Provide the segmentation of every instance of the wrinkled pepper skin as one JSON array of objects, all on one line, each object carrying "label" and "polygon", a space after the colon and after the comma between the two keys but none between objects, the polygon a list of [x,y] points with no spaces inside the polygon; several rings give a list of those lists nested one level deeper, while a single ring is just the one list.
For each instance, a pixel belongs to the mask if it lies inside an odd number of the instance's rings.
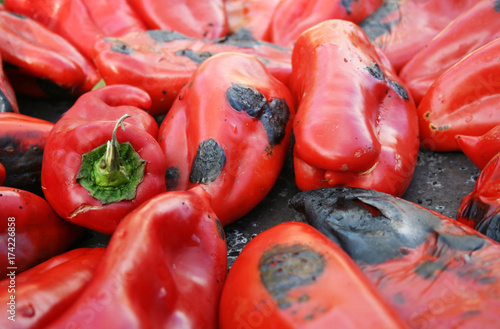
[{"label": "wrinkled pepper skin", "polygon": [[[0,49],[3,61],[9,64],[5,69],[14,86],[16,92],[31,96],[39,96],[48,84],[67,91],[67,96],[77,96],[90,90],[100,79],[94,65],[66,40],[37,22],[27,17],[5,11],[0,11]],[[26,81],[17,79],[15,75],[27,76],[34,80],[38,88],[33,91],[25,86]],[[46,90],[45,95],[51,96],[50,91]]]},{"label": "wrinkled pepper skin", "polygon": [[500,298],[500,279],[498,274],[500,270],[499,244],[474,230],[454,220],[407,201],[375,191],[350,188],[328,188],[299,193],[291,199],[291,205],[305,216],[308,222],[330,238],[352,257],[372,282],[412,328],[493,328],[500,322]]},{"label": "wrinkled pepper skin", "polygon": [[[6,75],[4,71],[3,63],[2,59],[2,55],[0,53],[0,113],[7,112],[19,113],[19,109],[15,92],[10,81]],[[1,16],[1,10],[0,13]]]},{"label": "wrinkled pepper skin", "polygon": [[294,108],[292,95],[286,86],[272,76],[258,59],[249,55],[233,53],[221,53],[208,59],[200,65],[187,84],[181,91],[178,98],[160,126],[159,143],[167,157],[167,188],[175,190],[186,190],[200,184],[211,196],[211,206],[224,226],[240,218],[262,201],[273,186],[283,166],[289,148]]},{"label": "wrinkled pepper skin", "polygon": [[320,24],[303,33],[295,45],[292,60],[293,72],[291,78],[290,87],[298,102],[298,109],[294,124],[295,143],[293,152],[296,185],[302,190],[333,186],[350,186],[374,189],[399,196],[405,192],[412,178],[416,164],[419,145],[417,116],[414,103],[385,57],[378,48],[372,46],[362,30],[350,21],[331,20]]},{"label": "wrinkled pepper skin", "polygon": [[449,68],[459,61],[468,54],[499,37],[500,37],[500,1],[496,0],[483,0],[464,12],[455,19],[410,60],[405,65],[399,72],[399,76],[405,83],[417,104],[419,103],[434,81]]},{"label": "wrinkled pepper skin", "polygon": [[20,273],[52,257],[68,250],[86,231],[82,228],[71,224],[59,218],[47,202],[42,198],[30,192],[3,186],[0,186],[0,213],[4,218],[0,224],[0,275],[3,279],[9,271],[8,267],[15,267],[15,272]]},{"label": "wrinkled pepper skin", "polygon": [[358,23],[368,16],[373,12],[382,4],[383,0],[333,0],[282,0],[276,8],[268,31],[271,42],[291,49],[301,33],[314,26],[326,20],[333,19],[340,19]]},{"label": "wrinkled pepper skin", "polygon": [[455,138],[460,148],[467,157],[473,162],[475,166],[482,171],[487,164],[496,154],[500,152],[500,125],[493,128],[484,134],[480,136],[458,135]]},{"label": "wrinkled pepper skin", "polygon": [[[48,138],[43,157],[41,180],[44,194],[47,200],[61,217],[76,224],[110,235],[125,215],[148,199],[166,190],[164,177],[166,168],[165,158],[156,140],[158,126],[155,120],[142,109],[151,105],[150,97],[143,91],[132,86],[117,85],[100,88],[85,94],[70,108],[56,124]],[[119,130],[116,122],[126,114],[131,116]],[[94,156],[91,151],[96,151],[99,146],[103,152]],[[118,161],[119,167],[114,165],[114,161]],[[100,175],[100,170],[105,170],[104,174]],[[118,148],[115,154],[115,144]],[[85,184],[91,184],[88,189]]]},{"label": "wrinkled pepper skin", "polygon": [[37,21],[49,29],[63,37],[76,47],[87,59],[92,60],[93,56],[93,47],[96,41],[104,37],[111,36],[118,37],[132,32],[143,31],[147,29],[144,23],[132,9],[127,0],[110,0],[106,1],[96,0],[4,0],[5,8],[10,11],[27,16]]},{"label": "wrinkled pepper skin", "polygon": [[500,84],[497,80],[500,75],[500,39],[496,39],[468,55],[445,72],[434,82],[420,103],[417,110],[420,130],[421,144],[423,148],[438,151],[456,151],[461,150],[454,136],[458,135],[466,135],[479,136],[484,134],[500,124]]},{"label": "wrinkled pepper skin", "polygon": [[80,297],[60,318],[47,328],[126,328],[130,329],[155,328],[197,328],[216,329],[219,301],[227,270],[227,248],[223,229],[210,207],[203,190],[196,191],[190,190],[163,193],[149,200],[125,217],[111,238],[106,253],[97,269],[94,277]]},{"label": "wrinkled pepper skin", "polygon": [[30,329],[43,328],[58,317],[77,299],[93,276],[94,272],[104,253],[105,248],[78,248],[54,257],[16,276],[14,290],[9,293],[10,277],[0,282],[0,302],[4,305],[9,305],[11,295],[15,291],[15,322],[9,319],[10,313],[0,318],[0,327],[5,328],[16,328]]},{"label": "wrinkled pepper skin", "polygon": [[458,221],[471,227],[493,239],[500,242],[500,188],[500,156],[498,153],[489,161],[481,172],[475,184],[473,191],[462,199],[457,214]]},{"label": "wrinkled pepper skin", "polygon": [[478,0],[386,0],[381,6],[359,24],[372,42],[383,50],[397,71],[413,57],[416,53],[422,49],[442,30],[454,19],[462,13],[477,3]]},{"label": "wrinkled pepper skin", "polygon": [[331,328],[409,328],[369,281],[357,266],[341,248],[311,226],[300,222],[286,222],[278,225],[261,233],[247,244],[231,268],[223,290],[220,307],[220,329],[247,328],[287,328],[301,329],[312,328],[316,329]]},{"label": "wrinkled pepper skin", "polygon": [[202,1],[196,0],[165,0],[161,1],[155,0],[134,0],[129,2],[132,7],[140,16],[147,25],[149,29],[155,29],[175,31],[194,38],[204,38],[213,39],[225,36],[228,28],[224,2],[223,0],[206,0]]},{"label": "wrinkled pepper skin", "polygon": [[121,38],[107,38],[96,44],[96,53],[95,62],[103,79],[108,85],[119,84],[130,84],[147,91],[151,97],[153,103],[148,112],[154,115],[167,113],[174,101],[178,96],[179,91],[186,83],[198,66],[207,58],[215,54],[223,52],[234,52],[245,53],[256,56],[263,62],[272,74],[286,84],[291,73],[291,52],[275,45],[255,40],[249,34],[242,31],[229,37],[216,40],[194,39],[178,33],[170,31],[153,30],[148,32],[131,34]]},{"label": "wrinkled pepper skin", "polygon": [[48,136],[54,126],[54,124],[45,120],[32,117],[18,113],[0,113],[0,161],[6,169],[6,178],[4,185],[29,191],[39,195],[43,195],[41,187],[41,171],[43,154]]}]

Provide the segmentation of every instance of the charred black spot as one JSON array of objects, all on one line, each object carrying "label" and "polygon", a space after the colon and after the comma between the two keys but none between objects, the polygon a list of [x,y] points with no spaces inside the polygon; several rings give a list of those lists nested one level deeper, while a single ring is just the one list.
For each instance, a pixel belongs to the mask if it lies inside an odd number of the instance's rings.
[{"label": "charred black spot", "polygon": [[123,54],[132,54],[134,51],[134,49],[125,43],[119,40],[117,40],[115,39],[110,49],[113,51]]},{"label": "charred black spot", "polygon": [[6,13],[7,13],[18,18],[22,19],[26,19],[27,17],[27,16],[17,13],[9,11],[6,11]]},{"label": "charred black spot", "polygon": [[446,244],[449,247],[456,250],[465,251],[476,251],[482,249],[486,244],[485,240],[478,236],[472,235],[464,235],[460,236],[449,234],[444,233],[439,235],[438,242]]},{"label": "charred black spot", "polygon": [[231,88],[226,91],[226,97],[229,103],[232,108],[239,112],[244,111],[252,117],[258,117],[262,113],[264,105],[268,102],[267,101],[263,94],[254,88],[241,84],[233,84]]},{"label": "charred black spot", "polygon": [[494,7],[495,11],[499,12],[500,14],[500,0],[496,0],[494,4]]},{"label": "charred black spot", "polygon": [[148,30],[147,33],[153,40],[159,43],[169,42],[177,40],[190,40],[191,38],[185,35],[175,31],[159,30]]},{"label": "charred black spot", "polygon": [[12,105],[6,96],[0,88],[0,112],[15,112],[13,107]]},{"label": "charred black spot", "polygon": [[165,179],[167,189],[173,189],[177,187],[180,174],[180,169],[176,167],[171,167],[166,170]]},{"label": "charred black spot", "polygon": [[325,266],[325,261],[322,255],[305,245],[296,244],[294,245],[275,245],[264,253],[259,261],[259,270],[261,282],[277,303],[279,308],[284,309],[290,307],[295,302],[305,302],[302,295],[295,300],[288,296],[289,291],[294,289],[314,282],[317,278],[323,274]]},{"label": "charred black spot", "polygon": [[187,57],[198,64],[198,65],[208,58],[214,54],[210,52],[201,52],[201,53],[194,51],[190,49],[185,49],[176,52],[175,55],[179,56],[183,56]]},{"label": "charred black spot", "polygon": [[492,215],[488,215],[489,211],[490,213],[491,206],[473,198],[468,200],[464,207],[459,215],[459,217],[466,219],[473,220],[474,222],[474,228],[479,232],[497,241],[500,241],[500,213],[495,213]]},{"label": "charred black spot", "polygon": [[371,75],[376,79],[379,80],[386,81],[389,85],[399,96],[407,101],[409,100],[409,95],[408,93],[402,85],[395,81],[388,79],[383,72],[378,64],[378,63],[373,62],[371,66],[369,66],[366,68],[370,74]]},{"label": "charred black spot", "polygon": [[207,184],[213,182],[220,174],[225,164],[226,158],[224,150],[215,140],[210,139],[200,143],[190,173],[190,181],[193,183],[202,183]]},{"label": "charred black spot", "polygon": [[434,261],[430,260],[425,260],[416,266],[415,271],[416,274],[425,279],[434,279],[438,273],[439,272],[443,271],[446,267],[445,263],[439,260]]},{"label": "charred black spot", "polygon": [[351,5],[353,1],[359,2],[359,0],[341,0],[340,4],[346,9],[347,14],[351,15]]},{"label": "charred black spot", "polygon": [[404,305],[406,302],[405,298],[403,293],[399,292],[395,294],[394,294],[393,298],[393,302],[398,305]]},{"label": "charred black spot", "polygon": [[46,79],[37,79],[37,84],[43,92],[49,96],[49,97],[61,99],[66,99],[71,98],[71,92],[69,89],[59,85],[50,80]]},{"label": "charred black spot", "polygon": [[369,16],[361,22],[360,21],[359,25],[364,31],[368,37],[372,42],[378,37],[382,35],[391,33],[392,29],[396,26],[401,22],[401,18],[395,19],[396,20],[387,21],[387,17],[393,13],[399,11],[399,0],[387,0],[379,7]]},{"label": "charred black spot", "polygon": [[267,133],[270,146],[279,145],[284,138],[286,134],[286,127],[290,117],[290,113],[288,105],[285,100],[279,99],[273,99],[269,104],[268,102],[264,108],[264,112],[261,117],[261,122],[262,122]]},{"label": "charred black spot", "polygon": [[225,233],[222,225],[219,219],[218,220],[216,217],[215,222],[217,229],[219,237],[219,238],[225,241]]},{"label": "charred black spot", "polygon": [[278,45],[258,40],[256,40],[248,29],[244,28],[240,28],[232,34],[228,36],[223,37],[213,41],[214,43],[239,47],[244,48],[253,48],[264,45],[281,50],[285,52],[290,51]]}]

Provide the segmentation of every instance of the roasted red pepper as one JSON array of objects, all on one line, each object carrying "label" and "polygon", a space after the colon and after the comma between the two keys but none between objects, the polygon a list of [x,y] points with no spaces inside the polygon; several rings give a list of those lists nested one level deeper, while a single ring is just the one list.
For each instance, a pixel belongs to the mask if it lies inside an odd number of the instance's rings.
[{"label": "roasted red pepper", "polygon": [[216,40],[198,39],[189,38],[176,32],[155,30],[142,33],[136,33],[120,38],[107,38],[96,44],[96,53],[95,62],[103,79],[108,85],[119,84],[130,84],[143,89],[151,96],[153,103],[149,111],[153,115],[161,114],[168,112],[180,89],[188,80],[201,62],[217,53],[226,52],[237,52],[250,54],[259,57],[273,75],[286,84],[291,73],[291,52],[275,45],[257,41],[243,31],[230,37]]},{"label": "roasted red pepper", "polygon": [[5,183],[6,176],[6,172],[5,168],[2,164],[1,162],[0,164],[0,185],[3,185],[4,181]]},{"label": "roasted red pepper", "polygon": [[453,328],[470,329],[495,327],[499,323],[500,291],[500,244],[454,220],[404,200],[377,191],[346,188],[332,188],[303,192],[292,198],[291,203],[294,208],[305,214],[307,221],[338,244],[353,258],[370,280],[412,328]]},{"label": "roasted red pepper", "polygon": [[478,0],[385,0],[383,4],[369,16],[359,24],[374,44],[382,49],[389,59],[397,71],[440,32],[454,19],[462,13],[477,3]]},{"label": "roasted red pepper", "polygon": [[418,106],[418,113],[421,141],[421,145],[425,148],[437,151],[453,151],[460,150],[455,137],[457,135],[467,135],[478,136],[483,134],[500,124],[500,111],[498,111],[498,102],[500,98],[500,84],[498,80],[500,73],[500,62],[498,54],[500,53],[500,39],[496,39],[468,55],[440,76],[432,85]]},{"label": "roasted red pepper", "polygon": [[201,185],[211,196],[211,206],[224,226],[240,218],[262,201],[273,186],[283,166],[289,146],[294,110],[292,95],[286,86],[271,76],[262,63],[254,56],[232,53],[223,53],[214,56],[203,62],[180,93],[178,98],[160,126],[159,142],[167,157],[167,187],[176,190],[186,190],[194,186]]},{"label": "roasted red pepper", "polygon": [[320,24],[303,33],[297,42],[293,51],[292,63],[291,90],[298,99],[297,115],[294,121],[294,158],[295,180],[299,189],[306,190],[331,186],[351,186],[375,189],[395,195],[402,195],[410,184],[416,164],[419,145],[417,120],[415,106],[410,96],[381,51],[372,45],[361,29],[349,21],[331,20]]},{"label": "roasted red pepper", "polygon": [[80,227],[71,224],[59,218],[47,202],[42,198],[30,192],[3,186],[0,186],[0,213],[3,217],[0,228],[0,277],[5,278],[5,274],[12,270],[16,273],[24,271],[56,255],[68,250],[77,239],[83,236],[85,230]]},{"label": "roasted red pepper", "polygon": [[361,1],[357,0],[282,0],[278,5],[274,12],[269,28],[269,32],[270,41],[283,46],[291,48],[302,32],[326,20],[333,19],[339,19],[351,21],[357,23],[364,19],[378,8],[382,4],[383,0],[365,0]]},{"label": "roasted red pepper", "polygon": [[474,189],[471,193],[462,199],[457,214],[457,220],[471,227],[495,240],[500,242],[500,175],[500,154],[497,154],[487,163],[476,181]]},{"label": "roasted red pepper", "polygon": [[[165,158],[155,138],[158,130],[157,122],[143,110],[151,104],[149,96],[143,91],[132,86],[116,85],[94,90],[81,96],[56,124],[48,138],[43,157],[42,172],[42,185],[45,196],[56,212],[62,217],[69,221],[103,233],[112,233],[117,225],[126,214],[148,199],[165,190]],[[123,122],[127,115],[132,117]]]},{"label": "roasted red pepper", "polygon": [[42,196],[41,183],[41,170],[43,153],[48,136],[54,125],[53,123],[40,119],[17,113],[0,113],[0,161],[6,169],[6,178],[4,185],[30,191]]},{"label": "roasted red pepper", "polygon": [[[5,69],[8,76],[17,92],[33,96],[47,95],[52,96],[50,87],[66,91],[68,96],[76,96],[88,91],[100,80],[99,76],[93,64],[79,53],[71,44],[61,37],[35,21],[27,17],[5,11],[0,11],[0,50],[3,60],[9,64]],[[25,82],[27,77],[34,81],[33,86],[27,87]],[[22,79],[18,77],[15,75],[21,75]]]},{"label": "roasted red pepper", "polygon": [[68,328],[72,327],[97,329],[104,328],[171,328],[216,329],[219,301],[227,270],[227,253],[224,232],[221,225],[209,205],[203,190],[196,191],[180,191],[163,193],[149,200],[124,218],[111,238],[106,253],[97,269],[94,277],[80,297],[60,318],[47,328]]},{"label": "roasted red pepper", "polygon": [[77,299],[93,276],[94,272],[104,253],[105,248],[78,248],[54,257],[18,275],[12,275],[0,282],[0,301],[3,305],[7,305],[7,315],[0,317],[0,327],[5,328],[43,328],[58,317]]},{"label": "roasted red pepper", "polygon": [[198,38],[207,38],[212,39],[221,37],[226,35],[227,31],[227,19],[223,0],[169,0],[165,1],[149,0],[134,0],[129,2],[134,9],[142,18],[150,29],[156,29],[176,31],[191,37]]},{"label": "roasted red pepper", "polygon": [[468,54],[495,39],[500,37],[500,2],[497,0],[482,0],[456,18],[430,42],[410,60],[404,66],[399,73],[399,75],[406,85],[416,102],[419,103],[422,98],[435,80],[449,68],[459,61]]},{"label": "roasted red pepper", "polygon": [[290,222],[280,224],[261,233],[247,244],[231,268],[223,290],[220,307],[220,329],[249,328],[310,328],[319,329],[336,327],[341,328],[409,328],[369,281],[357,266],[341,248],[311,226],[298,222]]},{"label": "roasted red pepper", "polygon": [[[18,107],[16,95],[10,81],[9,80],[4,71],[2,57],[0,52],[0,113],[5,112],[12,112],[19,113],[19,107]],[[1,10],[0,13],[1,16]]]},{"label": "roasted red pepper", "polygon": [[142,21],[132,9],[127,0],[110,0],[106,1],[94,0],[4,0],[6,9],[32,18],[64,38],[74,45],[79,51],[89,59],[93,59],[93,47],[95,42],[106,36],[121,36],[132,32],[141,31],[145,31],[146,27]]},{"label": "roasted red pepper", "polygon": [[482,170],[493,157],[498,153],[500,153],[500,124],[484,134],[480,136],[458,135],[455,137],[460,148],[464,153],[474,164],[478,168]]}]

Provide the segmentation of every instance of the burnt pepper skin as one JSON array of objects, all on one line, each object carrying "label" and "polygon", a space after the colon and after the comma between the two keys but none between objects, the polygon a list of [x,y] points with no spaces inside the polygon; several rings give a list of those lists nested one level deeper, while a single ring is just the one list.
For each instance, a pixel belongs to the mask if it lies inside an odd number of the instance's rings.
[{"label": "burnt pepper skin", "polygon": [[374,189],[399,196],[405,192],[411,181],[416,164],[419,146],[417,117],[414,102],[382,52],[371,44],[362,30],[351,22],[339,20],[328,20],[303,33],[295,45],[292,57],[293,72],[289,84],[298,104],[297,114],[294,121],[294,159],[295,181],[300,190],[307,190],[332,186],[351,186]]},{"label": "burnt pepper skin", "polygon": [[[44,327],[57,318],[77,299],[93,276],[96,268],[105,252],[105,248],[77,248],[53,257],[46,261],[16,276],[15,281],[16,313],[15,320],[16,328],[35,329]],[[9,291],[10,277],[0,282],[0,302],[8,304],[12,295]],[[4,328],[9,328],[12,324],[8,316],[0,317],[0,325]]]},{"label": "burnt pepper skin", "polygon": [[497,55],[500,50],[500,39],[495,40],[476,50],[461,60],[452,67],[439,76],[424,96],[417,109],[421,142],[421,147],[436,151],[460,151],[455,135],[466,135],[481,136],[500,124],[500,113],[498,109],[498,100],[500,96],[500,84],[497,80],[500,73],[500,59]]},{"label": "burnt pepper skin", "polygon": [[492,41],[500,36],[500,2],[497,0],[483,0],[461,14],[449,24],[419,52],[406,63],[399,73],[399,75],[406,84],[416,103],[418,104],[432,84],[440,75],[468,54]]},{"label": "burnt pepper skin", "polygon": [[497,297],[500,292],[499,261],[500,244],[457,221],[402,199],[372,190],[349,188],[327,188],[302,192],[291,198],[290,205],[304,215],[307,222],[334,241],[357,263],[368,278],[412,328],[473,328],[488,327],[500,321],[498,310],[500,301]]},{"label": "burnt pepper skin", "polygon": [[463,135],[456,135],[455,138],[462,152],[473,162],[475,166],[481,170],[483,170],[488,163],[494,156],[500,152],[500,125],[493,128],[484,134],[479,136]]},{"label": "burnt pepper skin", "polygon": [[373,44],[381,48],[397,71],[407,62],[453,20],[459,15],[477,3],[477,0],[430,0],[426,1],[416,0],[385,0],[381,6],[377,8],[374,12],[358,24],[365,32]]},{"label": "burnt pepper skin", "polygon": [[73,326],[96,329],[105,328],[126,328],[130,329],[155,328],[197,328],[216,329],[219,302],[227,271],[227,250],[225,237],[215,213],[211,209],[205,192],[201,189],[187,191],[173,191],[160,194],[147,201],[124,218],[111,238],[104,256],[96,271],[93,279],[72,306],[47,328],[67,328]]},{"label": "burnt pepper skin", "polygon": [[52,257],[70,249],[74,243],[84,235],[86,230],[78,226],[69,223],[60,218],[43,198],[30,192],[4,186],[0,186],[0,212],[4,218],[0,225],[0,257],[0,274],[3,279],[9,271],[9,267],[15,267],[15,272],[20,273]]},{"label": "burnt pepper skin", "polygon": [[246,53],[258,57],[272,74],[281,81],[286,84],[291,73],[291,52],[285,49],[272,44],[255,40],[250,34],[243,31],[233,35],[215,40],[191,38],[174,31],[153,30],[141,33],[133,33],[121,38],[106,38],[96,44],[96,52],[95,63],[105,83],[109,85],[118,84],[129,84],[145,90],[151,96],[153,104],[148,110],[150,114],[155,115],[164,114],[168,112],[175,99],[179,97],[179,90],[185,85],[192,74],[201,63],[213,55],[223,52],[231,52]]},{"label": "burnt pepper skin", "polygon": [[0,161],[3,165],[6,172],[6,178],[3,185],[17,188],[29,191],[41,196],[43,195],[41,187],[41,172],[43,153],[48,136],[53,128],[54,124],[50,122],[18,113],[0,113]]},{"label": "burnt pepper skin", "polygon": [[249,55],[233,53],[222,53],[213,56],[202,63],[181,91],[178,98],[160,126],[159,142],[167,157],[167,167],[170,173],[176,173],[175,181],[170,181],[174,190],[185,190],[200,184],[212,196],[211,205],[224,226],[240,218],[258,204],[267,194],[274,184],[284,163],[289,147],[294,109],[292,95],[286,86],[272,76],[257,58]]},{"label": "burnt pepper skin", "polygon": [[323,329],[335,327],[342,328],[409,328],[389,305],[356,265],[343,250],[325,236],[311,226],[300,222],[286,222],[271,228],[259,234],[248,243],[237,258],[230,270],[223,290],[220,306],[219,324],[221,329],[244,328],[269,328],[304,329],[308,328]]},{"label": "burnt pepper skin", "polygon": [[274,12],[268,31],[270,41],[277,44],[291,49],[301,33],[326,20],[335,19],[345,20],[358,23],[368,16],[373,12],[382,4],[383,0],[366,0],[362,1],[338,0],[282,0],[277,6]]},{"label": "burnt pepper skin", "polygon": [[165,181],[166,164],[164,155],[157,141],[158,126],[154,118],[144,111],[152,102],[145,91],[126,85],[114,85],[100,88],[82,95],[55,125],[48,138],[43,157],[41,179],[44,195],[54,209],[62,218],[82,226],[110,235],[125,215],[148,199],[166,190]]}]

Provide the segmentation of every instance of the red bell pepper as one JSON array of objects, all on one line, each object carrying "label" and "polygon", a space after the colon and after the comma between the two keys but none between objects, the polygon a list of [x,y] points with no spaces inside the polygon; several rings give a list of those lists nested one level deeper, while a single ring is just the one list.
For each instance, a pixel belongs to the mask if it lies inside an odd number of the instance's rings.
[{"label": "red bell pepper", "polygon": [[474,164],[478,168],[482,170],[495,155],[500,152],[500,125],[493,128],[484,134],[480,136],[458,135],[455,137],[460,148],[464,153]]},{"label": "red bell pepper", "polygon": [[359,24],[374,44],[382,49],[389,59],[397,71],[428,43],[455,18],[478,2],[475,0],[385,0],[383,4],[369,16]]},{"label": "red bell pepper", "polygon": [[286,84],[291,73],[291,52],[287,50],[268,43],[257,41],[247,34],[242,33],[233,35],[227,38],[215,40],[189,38],[176,32],[155,30],[142,33],[134,33],[121,38],[107,38],[96,44],[96,53],[95,62],[103,79],[108,85],[119,84],[130,84],[143,89],[151,96],[153,103],[149,111],[153,115],[163,114],[168,112],[173,102],[178,96],[179,91],[186,83],[201,62],[212,55],[222,52],[237,52],[250,54],[259,57],[273,75]]},{"label": "red bell pepper", "polygon": [[0,185],[3,185],[4,181],[5,183],[6,176],[6,172],[5,168],[2,164],[1,162],[0,164]]},{"label": "red bell pepper", "polygon": [[210,207],[203,190],[196,191],[180,191],[163,193],[149,200],[125,217],[112,236],[104,256],[92,280],[76,302],[59,319],[46,328],[125,328],[129,329],[154,328],[193,328],[216,329],[219,301],[227,270],[227,253],[224,232],[214,213]]},{"label": "red bell pepper", "polygon": [[330,238],[352,257],[370,280],[412,328],[458,328],[462,329],[491,328],[500,322],[500,298],[500,281],[498,275],[500,268],[500,244],[457,221],[412,203],[377,191],[348,188],[330,188],[312,191],[302,192],[292,198],[291,205],[305,216],[308,222]]},{"label": "red bell pepper", "polygon": [[496,39],[468,55],[440,76],[430,88],[418,106],[418,114],[422,147],[437,151],[456,151],[460,149],[455,137],[457,135],[467,135],[478,136],[484,134],[491,129],[500,124],[500,111],[498,111],[498,101],[500,97],[500,84],[497,80],[500,73],[500,62],[498,54],[500,53],[500,39]]},{"label": "red bell pepper", "polygon": [[167,157],[167,187],[174,190],[184,190],[200,185],[211,195],[211,206],[224,226],[240,218],[262,201],[273,186],[283,166],[289,146],[294,110],[292,95],[286,86],[271,76],[262,63],[254,56],[232,53],[222,53],[205,60],[195,72],[185,87],[181,90],[178,98],[160,126],[159,142]]},{"label": "red bell pepper", "polygon": [[110,0],[106,1],[96,0],[3,0],[7,10],[27,16],[37,21],[73,44],[83,55],[92,61],[93,55],[93,47],[95,42],[106,36],[121,36],[132,32],[143,31],[147,29],[143,22],[133,10],[127,0]]},{"label": "red bell pepper", "polygon": [[77,299],[93,276],[94,272],[104,253],[105,248],[78,248],[54,257],[18,275],[9,277],[0,282],[0,301],[3,306],[7,305],[7,313],[0,317],[0,327],[5,328],[19,328],[30,329],[43,328],[58,317]]},{"label": "red bell pepper", "polygon": [[18,113],[0,113],[0,161],[6,169],[6,178],[4,185],[29,191],[42,196],[41,183],[41,170],[43,153],[48,136],[52,129],[54,124],[50,122]]},{"label": "red bell pepper", "polygon": [[496,0],[482,0],[456,18],[430,42],[411,59],[405,65],[398,74],[406,84],[417,104],[418,104],[434,81],[449,68],[459,61],[468,54],[495,39],[500,37],[500,3]]},{"label": "red bell pepper", "polygon": [[[142,109],[151,105],[150,97],[143,91],[132,86],[116,85],[94,90],[81,96],[56,124],[48,138],[43,158],[41,179],[44,195],[57,213],[66,220],[110,235],[125,215],[148,199],[165,190],[165,158],[156,140],[158,128],[156,121]],[[123,122],[127,115],[132,117]]]},{"label": "red bell pepper", "polygon": [[268,27],[274,14],[275,9],[282,0],[225,0],[225,6],[227,14],[229,34],[235,33],[240,29],[246,29],[256,40],[271,41],[268,32]]},{"label": "red bell pepper", "polygon": [[134,0],[128,2],[146,23],[149,29],[157,29],[175,31],[196,38],[207,38],[212,39],[221,37],[226,35],[227,31],[227,19],[223,0],[169,0],[165,1],[149,0]]},{"label": "red bell pepper", "polygon": [[471,227],[493,239],[500,242],[500,159],[500,154],[497,154],[487,163],[476,181],[474,189],[471,193],[462,199],[457,214],[458,221]]},{"label": "red bell pepper", "polygon": [[0,223],[0,277],[5,278],[8,272],[20,273],[44,261],[69,249],[76,240],[81,237],[85,231],[80,227],[71,224],[59,218],[47,202],[42,198],[30,192],[3,186],[0,186],[0,213],[3,217]]},{"label": "red bell pepper", "polygon": [[314,26],[326,20],[333,19],[339,19],[346,20],[358,23],[373,12],[382,4],[383,0],[365,0],[361,1],[357,0],[282,0],[278,5],[274,12],[269,29],[269,34],[271,42],[287,47],[292,48],[301,33]]},{"label": "red bell pepper", "polygon": [[11,83],[6,75],[5,76],[1,52],[0,54],[0,113],[7,112],[12,112],[19,113],[19,108],[17,102],[17,98]]},{"label": "red bell pepper", "polygon": [[351,186],[375,189],[395,195],[402,195],[410,184],[416,164],[419,145],[417,120],[415,106],[410,96],[381,51],[372,45],[361,29],[351,22],[340,20],[331,20],[320,24],[303,33],[297,42],[293,51],[292,63],[293,69],[290,86],[298,101],[297,115],[294,121],[294,158],[295,180],[299,189],[306,190],[331,186]]},{"label": "red bell pepper", "polygon": [[311,226],[298,222],[289,222],[280,224],[261,233],[247,244],[232,266],[226,281],[221,298],[219,323],[221,329],[248,328],[301,328],[328,329],[333,327],[342,328],[409,328],[369,281],[357,266],[341,248]]},{"label": "red bell pepper", "polygon": [[[41,94],[40,90],[49,82],[59,88],[67,91],[68,96],[76,96],[88,91],[98,82],[100,78],[93,64],[80,54],[71,44],[61,37],[30,18],[5,11],[0,11],[0,50],[3,60],[9,64],[5,68],[8,76],[17,92],[33,96],[37,96]],[[27,76],[36,81],[40,81],[38,88],[34,91],[25,86]],[[17,74],[23,76],[23,80],[15,79]]]}]

